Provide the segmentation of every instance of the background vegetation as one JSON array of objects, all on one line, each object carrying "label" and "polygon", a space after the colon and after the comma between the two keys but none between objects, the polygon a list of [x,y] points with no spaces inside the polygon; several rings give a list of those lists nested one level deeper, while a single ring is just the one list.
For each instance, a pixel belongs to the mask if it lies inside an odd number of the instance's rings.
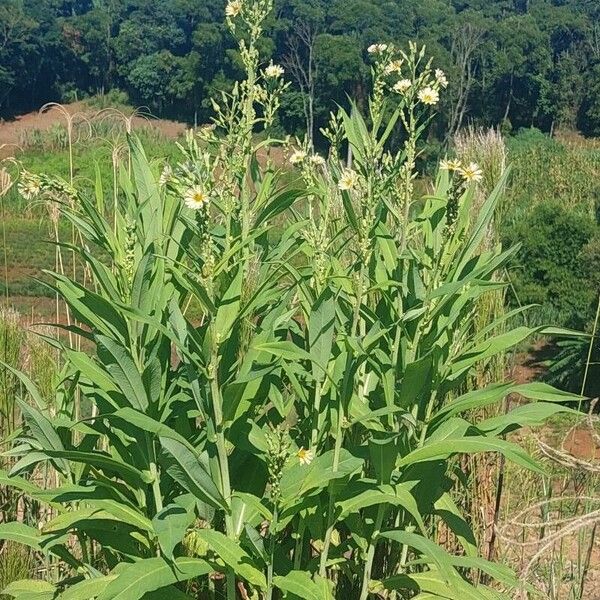
[{"label": "background vegetation", "polygon": [[[369,70],[366,49],[371,43],[384,41],[403,46],[411,39],[426,44],[436,63],[449,74],[450,92],[444,99],[433,133],[446,140],[470,120],[515,130],[533,125],[547,132],[559,127],[578,127],[588,135],[600,134],[600,6],[593,0],[278,0],[258,46],[263,60],[273,59],[286,67],[286,79],[292,83],[282,98],[280,125],[291,134],[309,128],[318,136],[318,126],[326,122],[333,100],[347,107],[348,96],[363,106],[367,96]],[[118,90],[135,105],[146,105],[159,115],[169,115],[192,122],[205,120],[220,89],[229,89],[243,73],[241,57],[223,22],[225,0],[162,0],[3,0],[0,10],[0,116],[36,109],[48,100],[67,101]]]}]

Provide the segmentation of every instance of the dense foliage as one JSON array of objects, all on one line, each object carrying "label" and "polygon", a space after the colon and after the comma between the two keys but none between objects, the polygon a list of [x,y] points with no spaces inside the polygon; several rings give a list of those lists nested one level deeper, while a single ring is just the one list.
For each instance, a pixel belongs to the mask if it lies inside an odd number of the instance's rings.
[{"label": "dense foliage", "polygon": [[[357,107],[332,115],[327,132],[331,150],[326,159],[307,146],[285,148],[297,172],[294,181],[273,164],[270,153],[282,145],[269,135],[285,85],[277,65],[260,65],[261,25],[270,8],[269,0],[256,0],[241,13],[232,0],[229,27],[241,37],[239,48],[248,77],[218,104],[214,126],[188,135],[180,161],[157,176],[136,139],[130,140],[131,163],[123,165],[115,207],[106,204],[99,177],[93,193],[52,177],[23,172],[19,187],[55,206],[54,218],[73,222],[82,239],[70,249],[87,267],[85,280],[51,272],[52,287],[69,307],[71,338],[84,337],[91,351],[83,352],[63,338],[47,340],[61,353],[63,367],[52,403],[48,403],[26,376],[17,372],[27,393],[18,401],[25,423],[12,437],[12,472],[0,472],[0,482],[51,508],[43,523],[0,522],[0,539],[22,543],[55,560],[46,581],[18,581],[4,591],[20,599],[242,598],[331,600],[335,598],[475,598],[498,600],[509,597],[488,583],[495,579],[505,590],[529,588],[505,568],[478,557],[476,538],[449,491],[464,479],[454,457],[462,453],[499,452],[521,466],[539,471],[539,464],[504,434],[570,410],[563,403],[580,399],[539,383],[520,385],[501,381],[473,389],[473,373],[486,371],[492,359],[537,331],[526,327],[506,328],[503,316],[473,326],[483,300],[505,286],[498,276],[516,251],[483,244],[506,181],[506,172],[492,193],[475,209],[476,183],[483,177],[477,164],[445,163],[431,194],[421,198],[414,189],[417,142],[430,119],[433,101],[444,92],[445,79],[413,44],[406,54],[384,44],[371,47],[373,86],[365,119]],[[532,401],[488,419],[476,409],[497,404],[513,391]],[[401,123],[407,138],[401,152],[387,150],[392,129]],[[54,475],[54,487],[41,490],[32,474],[48,467]],[[456,537],[451,548],[439,544],[440,528]],[[199,320],[188,317],[191,303],[202,311]],[[344,161],[348,144],[352,149],[352,168]]]},{"label": "dense foliage", "polygon": [[[577,126],[590,135],[600,133],[600,5],[594,0],[293,0],[278,0],[259,49],[264,59],[272,58],[286,67],[286,78],[293,84],[282,97],[281,122],[290,134],[308,127],[316,133],[326,120],[333,100],[346,105],[348,96],[364,106],[369,70],[365,49],[373,42],[385,41],[403,45],[411,38],[426,44],[440,66],[450,74],[450,93],[445,97],[437,129],[439,135],[455,132],[469,119],[515,127],[535,125],[547,131],[554,126]],[[242,71],[240,55],[228,34],[223,18],[224,0],[161,0],[4,0],[0,7],[0,114],[8,115],[28,109],[36,109],[48,100],[69,100],[118,88],[128,93],[133,103],[149,106],[154,112],[204,120],[219,89],[229,89]]]}]

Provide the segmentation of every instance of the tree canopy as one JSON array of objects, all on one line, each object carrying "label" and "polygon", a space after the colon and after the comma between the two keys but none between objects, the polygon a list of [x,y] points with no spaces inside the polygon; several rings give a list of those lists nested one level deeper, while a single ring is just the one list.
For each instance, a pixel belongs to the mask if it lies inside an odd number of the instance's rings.
[{"label": "tree canopy", "polygon": [[[547,131],[555,127],[575,127],[590,135],[600,135],[600,4],[595,0],[275,0],[275,11],[260,49],[265,60],[284,64],[290,84],[284,99],[280,125],[290,134],[320,127],[335,103],[346,104],[349,98],[363,103],[369,75],[368,45],[381,41],[403,46],[410,40],[421,42],[449,74],[450,90],[443,100],[436,130],[441,137],[450,134],[469,121],[515,128],[532,125]],[[116,89],[126,92],[133,103],[146,106],[156,113],[190,121],[207,118],[212,96],[231,87],[240,74],[240,58],[224,22],[224,0],[5,0],[0,4],[0,117],[37,108],[48,101],[67,101]]]}]

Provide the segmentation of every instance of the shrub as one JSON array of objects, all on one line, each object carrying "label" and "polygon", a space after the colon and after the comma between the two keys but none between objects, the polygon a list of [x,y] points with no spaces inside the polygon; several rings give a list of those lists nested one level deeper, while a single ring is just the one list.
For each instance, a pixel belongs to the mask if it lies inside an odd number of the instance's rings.
[{"label": "shrub", "polygon": [[[54,272],[52,285],[68,305],[75,320],[69,330],[86,339],[95,352],[87,354],[56,340],[66,364],[53,411],[22,374],[31,402],[19,401],[26,424],[12,451],[21,460],[1,481],[57,508],[58,514],[39,528],[23,523],[0,524],[0,538],[22,541],[40,551],[58,556],[70,570],[65,578],[52,582],[21,582],[10,593],[23,598],[34,590],[48,598],[217,598],[365,598],[382,593],[504,598],[489,586],[472,584],[467,574],[480,569],[511,589],[522,585],[508,570],[476,557],[476,540],[449,493],[460,478],[454,458],[458,453],[499,452],[523,466],[539,471],[537,463],[503,434],[566,409],[555,401],[575,398],[543,384],[521,386],[500,382],[463,394],[469,374],[533,333],[527,327],[496,334],[498,322],[474,331],[471,318],[482,296],[503,286],[494,277],[515,252],[496,247],[481,252],[481,242],[503,189],[505,177],[474,216],[472,208],[477,166],[441,171],[433,195],[415,200],[413,187],[418,140],[443,81],[413,44],[406,54],[384,45],[372,46],[374,85],[367,119],[356,109],[334,115],[325,134],[332,146],[327,161],[306,147],[286,148],[297,173],[291,184],[270,159],[279,142],[253,134],[259,127],[269,133],[285,85],[276,68],[260,69],[257,45],[271,2],[237,3],[228,4],[228,24],[238,35],[248,78],[222,98],[212,127],[188,136],[182,161],[156,178],[138,141],[131,139],[132,172],[123,169],[115,215],[107,210],[99,184],[93,195],[67,187],[60,215],[76,225],[84,240],[75,249],[93,277],[84,284]],[[499,402],[512,391],[536,401],[497,417],[469,422],[470,410]],[[60,485],[43,491],[25,477],[36,464],[52,465]],[[462,551],[452,555],[436,543],[436,528],[442,524],[456,534]],[[407,142],[401,153],[388,153],[385,142],[398,122],[406,128]],[[411,79],[410,89],[389,93],[389,88],[403,75]],[[78,396],[92,404],[91,415],[79,419]],[[349,144],[353,158],[351,169],[340,157]],[[190,303],[199,305],[200,319],[189,319]],[[382,120],[388,104],[393,106],[390,122]]]},{"label": "shrub", "polygon": [[548,201],[534,207],[527,218],[519,221],[509,231],[507,237],[510,243],[520,243],[519,266],[513,273],[513,280],[518,298],[521,303],[538,303],[551,306],[558,313],[563,324],[582,329],[592,319],[597,290],[593,285],[582,285],[582,281],[589,281],[600,268],[594,249],[598,234],[598,229],[593,221],[585,214],[573,211],[554,201]]}]

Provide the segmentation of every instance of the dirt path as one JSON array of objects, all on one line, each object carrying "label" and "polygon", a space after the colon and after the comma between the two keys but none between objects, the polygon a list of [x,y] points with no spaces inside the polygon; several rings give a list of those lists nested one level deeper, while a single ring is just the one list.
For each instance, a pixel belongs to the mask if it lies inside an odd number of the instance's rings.
[{"label": "dirt path", "polygon": [[[47,131],[58,123],[66,124],[66,117],[61,110],[55,107],[43,112],[33,112],[18,116],[8,121],[0,120],[0,159],[15,155],[18,151],[28,133],[36,130]],[[177,139],[187,128],[186,124],[179,122],[163,119],[146,118],[141,116],[137,116],[132,119],[132,128],[152,127],[158,130],[169,139]],[[99,113],[108,114],[108,111],[101,111],[90,106],[83,101],[62,106],[66,111],[80,121],[98,118]]]}]

